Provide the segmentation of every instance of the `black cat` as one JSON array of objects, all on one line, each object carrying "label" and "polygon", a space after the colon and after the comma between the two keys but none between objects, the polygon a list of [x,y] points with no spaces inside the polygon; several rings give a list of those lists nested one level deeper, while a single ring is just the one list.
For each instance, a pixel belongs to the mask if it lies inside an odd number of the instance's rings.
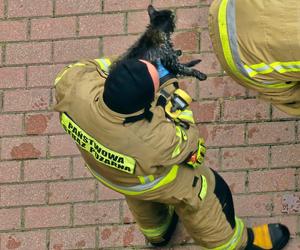
[{"label": "black cat", "polygon": [[148,12],[150,19],[150,24],[148,25],[146,30],[143,34],[112,66],[111,70],[113,70],[115,64],[122,60],[131,59],[143,59],[149,61],[157,67],[157,60],[161,60],[162,65],[167,69],[173,74],[177,76],[192,76],[197,78],[200,80],[204,80],[208,77],[205,74],[195,69],[190,68],[197,64],[202,60],[193,60],[187,63],[183,64],[179,63],[178,57],[182,54],[181,50],[174,50],[173,45],[171,41],[171,35],[174,31],[175,27],[175,18],[173,12],[170,10],[163,10],[157,11],[152,5],[148,5]]}]

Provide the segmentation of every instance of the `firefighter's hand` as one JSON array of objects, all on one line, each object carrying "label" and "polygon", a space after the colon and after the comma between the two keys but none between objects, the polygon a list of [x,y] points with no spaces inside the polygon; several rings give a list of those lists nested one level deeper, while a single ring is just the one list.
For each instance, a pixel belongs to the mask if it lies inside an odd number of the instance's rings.
[{"label": "firefighter's hand", "polygon": [[206,152],[206,148],[204,144],[205,143],[203,138],[199,138],[198,142],[198,146],[197,151],[193,153],[189,159],[188,159],[186,163],[193,168],[197,168],[201,166],[203,164]]}]

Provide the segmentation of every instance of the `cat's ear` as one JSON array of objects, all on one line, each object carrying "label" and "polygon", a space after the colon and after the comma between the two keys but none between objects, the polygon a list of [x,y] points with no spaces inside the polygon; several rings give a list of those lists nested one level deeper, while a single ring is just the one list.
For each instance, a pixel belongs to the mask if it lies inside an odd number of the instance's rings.
[{"label": "cat's ear", "polygon": [[149,5],[147,11],[148,9],[148,15],[151,17],[153,17],[157,11],[155,9],[152,5]]}]

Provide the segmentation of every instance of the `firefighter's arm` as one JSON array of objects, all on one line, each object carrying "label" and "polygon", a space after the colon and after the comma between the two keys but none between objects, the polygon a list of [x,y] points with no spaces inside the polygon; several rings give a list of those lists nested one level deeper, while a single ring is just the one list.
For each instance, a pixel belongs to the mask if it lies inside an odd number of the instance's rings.
[{"label": "firefighter's arm", "polygon": [[[155,129],[152,136],[152,146],[154,150],[153,160],[156,165],[168,166],[181,163],[192,164],[191,166],[196,167],[194,160],[198,159],[194,157],[200,154],[199,147],[199,134],[198,129],[195,125],[191,125],[189,129],[184,129],[184,128],[169,121],[166,120],[156,124]],[[197,162],[199,165],[204,161],[199,158]],[[203,151],[202,155],[206,153]]]}]

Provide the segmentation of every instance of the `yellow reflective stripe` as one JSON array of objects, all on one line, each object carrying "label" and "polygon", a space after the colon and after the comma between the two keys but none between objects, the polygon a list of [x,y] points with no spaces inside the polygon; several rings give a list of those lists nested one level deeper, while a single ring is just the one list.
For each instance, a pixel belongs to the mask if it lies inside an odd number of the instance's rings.
[{"label": "yellow reflective stripe", "polygon": [[244,65],[244,67],[248,73],[250,77],[253,77],[258,74],[268,74],[274,72],[272,71],[276,71],[280,73],[293,72],[300,72],[300,61],[294,61],[292,62],[274,62],[268,65],[264,63],[261,63],[248,66],[249,65]]},{"label": "yellow reflective stripe", "polygon": [[168,215],[166,219],[165,223],[158,227],[150,229],[147,229],[140,227],[140,229],[145,236],[149,239],[150,238],[154,238],[159,237],[164,235],[168,228],[172,220],[172,217],[174,213],[174,208],[173,206],[169,206],[169,210]]},{"label": "yellow reflective stripe", "polygon": [[178,117],[178,119],[182,120],[183,121],[187,121],[194,124],[195,122],[193,116],[193,112],[191,110],[185,109],[187,110],[182,111]]},{"label": "yellow reflective stripe", "polygon": [[144,176],[137,176],[141,184],[145,184],[146,182]]},{"label": "yellow reflective stripe", "polygon": [[102,183],[102,184],[115,191],[123,194],[126,195],[134,196],[135,195],[141,195],[141,194],[155,190],[172,182],[177,176],[177,174],[179,167],[178,165],[174,165],[171,169],[167,174],[167,175],[162,178],[156,185],[151,188],[144,190],[136,191],[126,190],[127,187],[120,187],[113,184],[106,180],[96,172],[92,169],[86,164],[85,165],[94,177]]},{"label": "yellow reflective stripe", "polygon": [[235,219],[236,225],[234,234],[230,240],[226,243],[221,246],[214,248],[209,248],[211,249],[205,248],[202,249],[209,250],[236,250],[239,243],[242,237],[244,229],[244,224],[242,220],[237,217]]},{"label": "yellow reflective stripe", "polygon": [[154,177],[153,175],[149,175],[148,177],[150,182],[153,182],[155,178]]},{"label": "yellow reflective stripe", "polygon": [[102,70],[106,72],[110,71],[109,70],[110,64],[111,66],[111,61],[107,58],[102,58],[98,59],[95,59],[95,60],[99,65]]},{"label": "yellow reflective stripe", "polygon": [[133,174],[135,170],[135,159],[133,158],[109,149],[100,143],[94,138],[88,134],[83,130],[71,119],[64,113],[62,113],[61,118],[61,123],[64,129],[80,147],[92,155],[95,160],[101,163],[114,169],[128,173]]},{"label": "yellow reflective stripe", "polygon": [[207,192],[207,188],[208,186],[206,177],[203,175],[201,175],[201,184],[202,186],[200,191],[198,195],[201,199],[202,201],[206,196]]},{"label": "yellow reflective stripe", "polygon": [[180,126],[176,126],[176,135],[179,139],[179,141],[174,150],[172,154],[172,158],[173,158],[179,155],[181,151],[180,148],[182,141],[182,135],[181,128]]},{"label": "yellow reflective stripe", "polygon": [[239,78],[243,80],[256,86],[260,87],[264,86],[266,88],[289,88],[295,85],[297,83],[285,84],[287,83],[267,84],[261,84],[250,79],[249,79],[242,74],[241,73],[236,66],[235,62],[234,62],[229,40],[228,36],[227,19],[227,9],[228,1],[230,0],[223,0],[220,5],[218,15],[218,23],[220,36],[220,40],[222,45],[224,57],[229,67],[234,74]]},{"label": "yellow reflective stripe", "polygon": [[67,66],[67,67],[64,71],[60,73],[60,75],[55,78],[54,85],[55,85],[57,84],[60,79],[61,81],[61,79],[68,70],[74,66],[85,66],[85,64],[83,63],[74,63],[76,64],[71,64]]}]

